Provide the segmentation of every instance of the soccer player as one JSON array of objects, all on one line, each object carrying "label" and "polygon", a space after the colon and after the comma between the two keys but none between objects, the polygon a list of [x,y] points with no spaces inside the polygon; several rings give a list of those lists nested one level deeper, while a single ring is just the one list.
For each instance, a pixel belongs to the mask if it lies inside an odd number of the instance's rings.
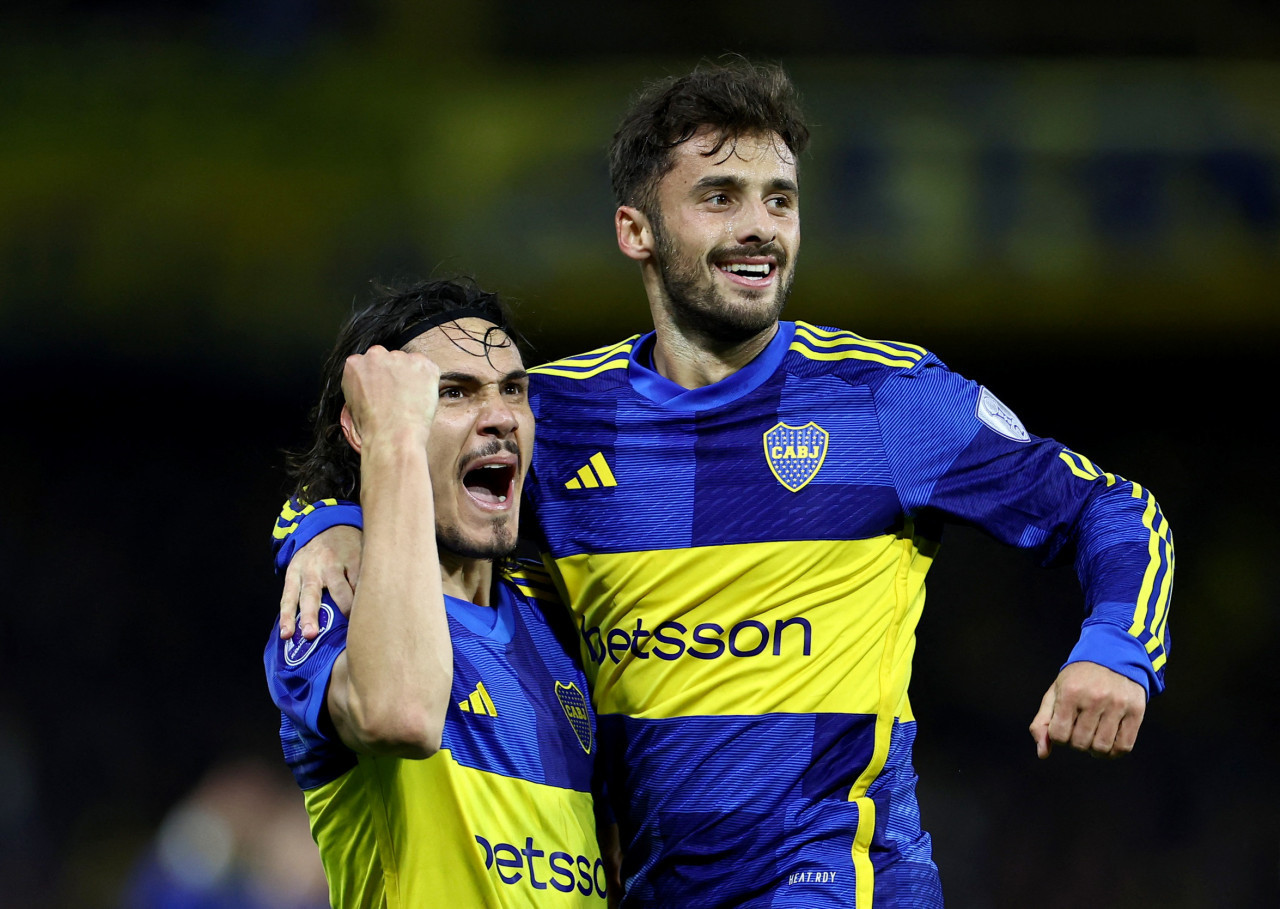
[{"label": "soccer player", "polygon": [[437,281],[382,294],[345,324],[326,367],[325,388],[314,415],[314,446],[292,464],[299,496],[347,496],[360,502],[365,522],[363,570],[348,620],[327,597],[317,612],[318,634],[270,640],[264,653],[268,685],[282,715],[280,734],[287,762],[302,789],[335,907],[605,906],[606,874],[597,843],[591,789],[596,734],[582,674],[571,629],[542,572],[512,562],[523,485],[535,440],[526,373],[500,300],[468,283]]},{"label": "soccer player", "polygon": [[[635,98],[610,149],[618,248],[638,265],[655,330],[531,370],[531,396],[541,439],[529,489],[544,554],[574,616],[597,710],[607,791],[621,830],[625,907],[710,906],[835,907],[942,906],[941,888],[928,834],[921,830],[911,755],[916,728],[907,689],[926,580],[945,522],[967,523],[1048,563],[1074,561],[1088,607],[1080,638],[1042,700],[1030,728],[1041,758],[1057,744],[1112,757],[1132,749],[1150,693],[1162,689],[1174,552],[1169,527],[1150,493],[1051,439],[1034,436],[991,391],[958,375],[922,347],[780,318],[793,279],[800,240],[799,158],[809,139],[792,84],[775,66],[709,66],[650,85]],[[295,607],[308,634],[321,586],[347,596],[358,547],[356,509],[339,502],[302,520],[280,548],[280,563],[326,528],[289,569],[308,589],[299,602],[296,579],[282,602],[282,632],[293,632]]]}]

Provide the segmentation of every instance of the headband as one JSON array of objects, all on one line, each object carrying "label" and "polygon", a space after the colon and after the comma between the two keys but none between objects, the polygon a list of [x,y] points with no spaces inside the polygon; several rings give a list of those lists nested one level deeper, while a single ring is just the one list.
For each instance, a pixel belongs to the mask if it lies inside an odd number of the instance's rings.
[{"label": "headband", "polygon": [[475,307],[460,307],[437,313],[413,324],[401,332],[387,344],[387,348],[395,350],[402,349],[412,340],[430,330],[446,322],[452,322],[466,318],[476,318],[486,321],[500,329],[505,330],[495,322],[491,315]]}]

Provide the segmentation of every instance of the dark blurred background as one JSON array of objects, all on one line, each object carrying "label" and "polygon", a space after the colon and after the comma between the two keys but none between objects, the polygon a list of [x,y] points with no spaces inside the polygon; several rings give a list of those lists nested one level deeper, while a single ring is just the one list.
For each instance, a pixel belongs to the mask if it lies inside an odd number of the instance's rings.
[{"label": "dark blurred background", "polygon": [[61,908],[315,906],[314,868],[300,799],[283,767],[260,657],[278,599],[268,532],[286,489],[281,450],[302,444],[320,365],[338,324],[374,278],[467,272],[516,299],[539,360],[616,340],[649,324],[638,275],[614,248],[604,146],[637,84],[731,50],[785,63],[805,94],[815,141],[802,164],[805,252],[788,316],[930,346],[953,368],[991,387],[1027,424],[1156,491],[1180,547],[1167,693],[1152,702],[1135,754],[1112,763],[1063,752],[1038,763],[1026,727],[1073,640],[1082,609],[1071,569],[1041,570],[966,529],[950,533],[932,581],[913,682],[922,807],[952,907],[1268,907],[1280,905],[1276,683],[1268,654],[1278,635],[1271,379],[1280,331],[1280,13],[1272,0],[1042,4],[996,0],[802,0],[755,6],[713,0],[610,5],[572,0],[85,2],[53,0],[0,13],[0,382],[5,391],[0,564],[0,906]]}]

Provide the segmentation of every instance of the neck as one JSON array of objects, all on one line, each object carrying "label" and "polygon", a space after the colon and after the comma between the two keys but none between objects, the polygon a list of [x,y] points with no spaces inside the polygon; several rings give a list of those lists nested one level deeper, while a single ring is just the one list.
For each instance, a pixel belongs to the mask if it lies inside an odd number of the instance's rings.
[{"label": "neck", "polygon": [[668,305],[655,276],[646,274],[646,288],[656,335],[653,358],[655,370],[664,377],[687,389],[700,388],[722,380],[746,366],[766,348],[777,332],[779,322],[773,321],[757,333],[746,338],[720,339],[675,317],[672,307]]},{"label": "neck", "polygon": [[493,578],[494,564],[491,560],[467,558],[440,551],[440,562],[443,592],[447,595],[468,601],[481,606],[490,606]]},{"label": "neck", "polygon": [[714,341],[701,335],[657,325],[654,352],[654,368],[659,374],[686,389],[695,389],[716,383],[742,369],[764,350],[777,332],[778,324],[774,322],[761,332],[743,341],[728,343]]}]

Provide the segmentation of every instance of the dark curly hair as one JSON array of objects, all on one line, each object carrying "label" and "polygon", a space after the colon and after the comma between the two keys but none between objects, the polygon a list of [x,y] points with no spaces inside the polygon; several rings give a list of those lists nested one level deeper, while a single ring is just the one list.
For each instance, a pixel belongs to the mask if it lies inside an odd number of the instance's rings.
[{"label": "dark curly hair", "polygon": [[798,92],[781,66],[736,58],[724,63],[703,63],[686,75],[669,77],[648,84],[634,97],[615,134],[609,150],[610,175],[617,205],[635,206],[649,215],[653,215],[658,182],[674,165],[673,150],[706,127],[718,131],[718,143],[707,155],[713,155],[743,136],[777,134],[796,158],[808,147],[809,133],[800,105]]},{"label": "dark curly hair", "polygon": [[505,338],[495,339],[492,333],[485,339],[488,346],[499,347],[522,342],[512,327],[509,307],[495,294],[484,291],[468,276],[398,285],[374,284],[372,301],[351,315],[345,322],[324,367],[321,396],[310,415],[314,438],[309,450],[285,454],[288,474],[294,483],[293,495],[300,501],[312,502],[335,497],[359,499],[360,458],[344,438],[339,421],[344,402],[342,379],[346,359],[377,345],[390,346],[408,327],[438,314],[463,309],[480,312],[505,333]]}]

